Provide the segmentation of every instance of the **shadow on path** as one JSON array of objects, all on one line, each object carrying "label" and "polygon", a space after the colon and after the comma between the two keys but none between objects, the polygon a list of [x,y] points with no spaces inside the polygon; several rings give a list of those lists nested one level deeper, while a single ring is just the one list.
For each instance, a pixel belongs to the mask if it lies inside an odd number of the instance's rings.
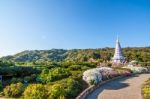
[{"label": "shadow on path", "polygon": [[134,76],[122,78],[111,81],[104,84],[99,87],[94,91],[90,94],[89,93],[89,97],[88,95],[85,99],[91,99],[92,96],[92,99],[97,99],[99,94],[105,90],[117,90],[130,86],[128,83],[124,83],[122,82],[130,78],[131,79],[137,77],[139,77],[139,75],[132,75]]}]

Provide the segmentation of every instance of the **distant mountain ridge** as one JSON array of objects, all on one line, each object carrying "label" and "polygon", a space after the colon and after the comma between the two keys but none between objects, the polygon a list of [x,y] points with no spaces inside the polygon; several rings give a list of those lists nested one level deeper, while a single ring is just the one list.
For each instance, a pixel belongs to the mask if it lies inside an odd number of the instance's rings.
[{"label": "distant mountain ridge", "polygon": [[29,62],[39,60],[44,60],[57,61],[61,61],[65,56],[65,52],[66,54],[67,50],[59,49],[52,49],[50,50],[27,50],[16,54],[12,56],[6,56],[1,58],[1,60],[8,60],[20,62]]},{"label": "distant mountain ridge", "polygon": [[[60,49],[42,50],[27,50],[16,54],[11,56],[8,56],[0,58],[0,60],[8,61],[23,62],[41,61],[57,61],[55,62],[64,61],[87,61],[92,58],[92,59],[99,60],[103,61],[110,60],[114,53],[114,48],[101,48],[99,49],[74,49],[70,50]],[[150,47],[135,47],[133,48],[123,48],[123,52],[125,56],[127,59],[128,60],[136,59],[142,61],[149,61],[150,63]]]}]

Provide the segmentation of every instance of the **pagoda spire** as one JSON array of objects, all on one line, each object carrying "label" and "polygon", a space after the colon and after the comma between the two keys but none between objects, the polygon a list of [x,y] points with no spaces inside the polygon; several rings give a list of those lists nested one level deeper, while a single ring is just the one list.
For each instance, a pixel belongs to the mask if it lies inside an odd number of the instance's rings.
[{"label": "pagoda spire", "polygon": [[117,38],[116,42],[119,42],[119,38],[117,34]]},{"label": "pagoda spire", "polygon": [[123,56],[121,47],[118,36],[117,36],[115,49],[115,53],[113,58],[112,59],[113,63],[123,63],[125,60],[124,56]]}]

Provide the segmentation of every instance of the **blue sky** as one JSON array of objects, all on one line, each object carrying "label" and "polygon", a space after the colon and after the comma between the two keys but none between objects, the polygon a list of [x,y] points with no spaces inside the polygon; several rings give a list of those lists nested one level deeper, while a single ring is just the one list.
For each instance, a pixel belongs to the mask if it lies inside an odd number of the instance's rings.
[{"label": "blue sky", "polygon": [[122,47],[129,47],[150,46],[150,0],[0,0],[0,56],[12,54],[25,50],[45,49],[58,48],[68,49],[79,48],[95,48],[110,47],[114,47],[115,40],[118,34],[120,39]]}]

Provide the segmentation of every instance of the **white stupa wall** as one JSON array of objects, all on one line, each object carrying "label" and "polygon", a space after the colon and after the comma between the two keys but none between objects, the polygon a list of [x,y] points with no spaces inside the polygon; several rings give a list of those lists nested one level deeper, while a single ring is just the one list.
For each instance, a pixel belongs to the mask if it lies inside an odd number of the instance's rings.
[{"label": "white stupa wall", "polygon": [[116,41],[115,53],[113,59],[112,57],[112,62],[115,63],[123,63],[125,60],[124,55],[123,57],[122,51],[118,37]]}]

